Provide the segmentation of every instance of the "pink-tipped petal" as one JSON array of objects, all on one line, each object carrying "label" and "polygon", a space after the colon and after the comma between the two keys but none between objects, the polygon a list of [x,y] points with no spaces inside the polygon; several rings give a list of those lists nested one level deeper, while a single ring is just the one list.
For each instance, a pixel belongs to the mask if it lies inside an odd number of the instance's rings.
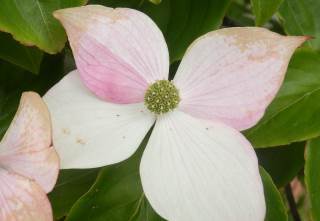
[{"label": "pink-tipped petal", "polygon": [[0,144],[0,166],[8,170],[13,171],[21,175],[34,180],[47,192],[51,191],[56,182],[59,170],[59,158],[52,144],[51,123],[49,112],[45,104],[38,94],[31,92],[24,92],[21,98],[18,110],[9,128]]},{"label": "pink-tipped petal", "polygon": [[154,209],[167,220],[176,221],[263,221],[265,214],[265,205],[262,182],[259,174],[257,158],[251,145],[238,131],[221,123],[201,120],[179,111],[174,112],[161,116],[157,121],[141,160],[140,170],[141,180],[145,194]]},{"label": "pink-tipped petal", "polygon": [[156,25],[149,17],[142,13],[133,9],[121,8],[114,9],[96,5],[89,5],[83,7],[71,8],[59,10],[54,13],[54,16],[61,21],[66,30],[73,52],[78,70],[86,86],[99,97],[105,100],[116,103],[135,103],[143,101],[145,91],[150,84],[157,80],[168,78],[169,60],[168,50],[163,35]]},{"label": "pink-tipped petal", "polygon": [[41,187],[35,182],[17,174],[8,171],[0,168],[0,220],[3,221],[52,221],[53,219],[50,203],[45,193]]},{"label": "pink-tipped petal", "polygon": [[256,124],[263,115],[266,108],[275,96],[281,85],[285,75],[289,61],[296,48],[309,38],[305,37],[283,36],[263,28],[249,27],[244,28],[226,28],[211,32],[197,39],[189,48],[181,63],[174,80],[175,84],[180,90],[180,94],[182,98],[180,105],[180,109],[196,117],[214,120],[219,120],[237,129],[242,130],[249,128]]}]

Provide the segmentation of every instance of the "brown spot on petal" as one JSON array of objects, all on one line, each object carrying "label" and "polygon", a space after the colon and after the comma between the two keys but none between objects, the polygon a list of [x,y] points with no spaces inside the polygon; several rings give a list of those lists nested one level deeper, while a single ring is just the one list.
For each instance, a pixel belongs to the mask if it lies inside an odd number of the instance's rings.
[{"label": "brown spot on petal", "polygon": [[62,131],[63,134],[69,135],[70,133],[70,129],[66,128],[63,128]]},{"label": "brown spot on petal", "polygon": [[81,138],[77,138],[76,141],[76,143],[83,145],[87,144],[86,143],[86,141],[85,140]]}]

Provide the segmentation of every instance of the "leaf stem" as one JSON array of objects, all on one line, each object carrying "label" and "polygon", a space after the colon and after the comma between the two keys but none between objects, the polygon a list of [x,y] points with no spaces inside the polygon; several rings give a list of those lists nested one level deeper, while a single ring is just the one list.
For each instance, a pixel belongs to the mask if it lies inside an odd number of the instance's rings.
[{"label": "leaf stem", "polygon": [[301,221],[301,219],[296,206],[295,200],[293,196],[292,189],[290,183],[285,186],[285,192],[286,196],[290,209],[292,216],[294,221]]}]

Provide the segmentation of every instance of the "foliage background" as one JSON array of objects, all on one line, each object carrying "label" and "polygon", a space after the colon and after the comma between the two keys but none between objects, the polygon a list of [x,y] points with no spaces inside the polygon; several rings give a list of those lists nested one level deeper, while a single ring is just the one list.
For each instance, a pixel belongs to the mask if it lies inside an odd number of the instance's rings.
[{"label": "foliage background", "polygon": [[[111,7],[128,7],[137,9],[146,13],[155,21],[163,32],[169,46],[171,62],[170,75],[172,77],[188,45],[197,37],[207,32],[221,27],[242,26],[262,26],[279,33],[290,35],[308,35],[314,37],[295,53],[290,63],[284,83],[276,98],[269,107],[264,117],[255,127],[243,132],[254,146],[259,159],[266,197],[267,207],[266,221],[309,220],[320,221],[320,138],[320,74],[320,0],[161,0],[89,0],[10,0],[0,0],[0,73],[0,138],[4,134],[16,110],[21,92],[28,90],[36,91],[42,95],[66,74],[75,67],[70,47],[66,43],[66,35],[61,25],[51,16],[55,9],[91,4],[101,4]],[[125,162],[101,168],[86,170],[62,170],[58,182],[53,192],[49,194],[56,220],[80,221],[164,221],[152,209],[142,191],[138,169],[140,159],[148,134],[136,154]]]}]

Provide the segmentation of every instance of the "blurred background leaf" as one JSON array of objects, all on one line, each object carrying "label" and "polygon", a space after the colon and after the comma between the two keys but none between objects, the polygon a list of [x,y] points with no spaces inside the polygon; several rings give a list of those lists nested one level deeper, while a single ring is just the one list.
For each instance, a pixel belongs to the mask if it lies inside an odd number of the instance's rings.
[{"label": "blurred background leaf", "polygon": [[286,185],[292,181],[295,176],[303,169],[304,163],[304,158],[305,142],[295,143],[285,146],[275,147],[271,148],[255,149],[257,155],[259,160],[259,164],[269,173],[277,187],[282,187]]},{"label": "blurred background leaf", "polygon": [[252,7],[256,18],[255,17],[255,22],[257,26],[260,26],[266,23],[275,13],[278,9],[283,0],[251,0]]},{"label": "blurred background leaf", "polygon": [[229,26],[254,26],[255,24],[254,17],[250,8],[250,7],[249,3],[248,5],[245,0],[236,0],[232,1],[227,11],[226,16],[224,19],[224,26],[228,27]]},{"label": "blurred background leaf", "polygon": [[151,2],[155,4],[160,4],[162,0],[148,0]]}]

